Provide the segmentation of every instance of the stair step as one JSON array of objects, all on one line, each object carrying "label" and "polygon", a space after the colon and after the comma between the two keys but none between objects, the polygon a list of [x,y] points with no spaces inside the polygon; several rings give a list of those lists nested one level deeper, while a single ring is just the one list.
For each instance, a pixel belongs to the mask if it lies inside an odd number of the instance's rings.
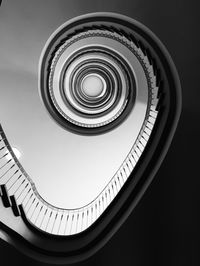
[{"label": "stair step", "polygon": [[2,185],[0,185],[1,190],[1,194],[2,200],[4,207],[9,208],[7,207],[11,207],[11,202],[9,197],[8,196],[7,190],[4,184]]},{"label": "stair step", "polygon": [[13,194],[11,197],[10,195],[11,207],[15,216],[20,216],[20,211],[18,206],[16,202],[15,196]]}]

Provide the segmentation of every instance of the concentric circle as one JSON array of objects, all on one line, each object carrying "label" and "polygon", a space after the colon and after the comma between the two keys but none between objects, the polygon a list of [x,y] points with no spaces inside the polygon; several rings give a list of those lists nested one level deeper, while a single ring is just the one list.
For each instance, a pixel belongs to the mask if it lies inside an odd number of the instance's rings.
[{"label": "concentric circle", "polygon": [[[105,33],[99,36],[100,31],[93,31],[93,35],[97,35],[98,42],[91,34],[91,32],[85,33],[84,38],[77,36],[77,40],[68,47],[67,43],[56,53],[51,70],[49,81],[50,94],[53,104],[60,114],[68,121],[80,127],[96,128],[104,126],[111,123],[121,115],[130,99],[131,91],[135,91],[131,84],[131,71],[122,55],[118,55],[110,49],[117,43],[122,47],[124,46],[116,40],[105,37]],[[82,88],[87,85],[85,89],[89,90],[89,96]],[[108,45],[108,41],[112,42]],[[90,84],[88,88],[88,80]]]},{"label": "concentric circle", "polygon": [[98,134],[106,132],[114,128],[122,123],[130,113],[134,105],[135,98],[137,93],[135,74],[134,68],[139,62],[134,50],[134,43],[124,36],[114,31],[95,29],[91,28],[70,36],[63,41],[61,45],[57,45],[53,55],[49,63],[49,73],[44,95],[47,108],[52,116],[60,125],[69,130],[81,134]]},{"label": "concentric circle", "polygon": [[[62,83],[64,85],[58,89],[62,91],[64,91],[65,99],[58,93],[56,93],[59,85],[55,81],[55,85],[52,89],[52,100],[54,101],[55,105],[61,113],[66,119],[73,118],[73,123],[78,123],[83,126],[89,126],[93,127],[98,126],[99,120],[102,124],[107,122],[107,115],[104,119],[107,109],[116,107],[116,103],[118,103],[122,93],[126,94],[125,88],[127,80],[126,81],[122,72],[117,63],[113,59],[106,56],[101,52],[91,52],[85,55],[85,53],[80,55],[75,59],[68,65],[67,64],[65,72]],[[81,80],[86,76],[91,74],[91,72],[94,76],[94,73],[99,75],[105,84],[106,88],[106,93],[100,98],[95,101],[90,99],[85,99],[81,94]],[[54,78],[59,75],[59,70],[58,66],[55,70]],[[94,119],[101,116],[101,119]],[[69,110],[70,107],[75,109]],[[119,107],[114,111],[117,112]],[[115,114],[113,112],[110,117]],[[74,115],[69,111],[74,112]],[[67,104],[63,102],[66,100]],[[121,106],[123,103],[121,100]]]}]

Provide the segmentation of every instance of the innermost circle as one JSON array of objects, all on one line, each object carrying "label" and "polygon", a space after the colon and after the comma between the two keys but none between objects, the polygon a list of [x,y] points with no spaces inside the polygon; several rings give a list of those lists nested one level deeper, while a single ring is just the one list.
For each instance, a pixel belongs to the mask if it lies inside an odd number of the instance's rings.
[{"label": "innermost circle", "polygon": [[103,92],[104,94],[105,85],[102,79],[103,79],[100,75],[92,73],[92,74],[87,75],[83,80],[81,86],[82,92],[88,97],[96,98],[102,96]]}]

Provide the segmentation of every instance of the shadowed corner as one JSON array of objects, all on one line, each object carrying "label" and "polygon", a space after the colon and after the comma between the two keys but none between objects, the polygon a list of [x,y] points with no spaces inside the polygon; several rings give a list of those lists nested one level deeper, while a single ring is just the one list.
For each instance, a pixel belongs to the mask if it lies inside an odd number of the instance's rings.
[{"label": "shadowed corner", "polygon": [[10,239],[8,235],[1,229],[0,230],[0,242],[1,240],[5,242],[10,243]]}]

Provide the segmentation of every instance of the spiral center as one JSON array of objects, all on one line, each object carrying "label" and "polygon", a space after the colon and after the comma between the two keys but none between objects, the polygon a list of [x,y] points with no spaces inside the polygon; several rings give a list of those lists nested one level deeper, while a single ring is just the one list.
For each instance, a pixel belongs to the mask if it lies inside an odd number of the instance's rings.
[{"label": "spiral center", "polygon": [[98,98],[102,96],[105,92],[106,88],[105,87],[105,82],[101,76],[97,74],[90,74],[85,77],[84,78],[81,84],[81,89],[85,96],[93,98]]}]

